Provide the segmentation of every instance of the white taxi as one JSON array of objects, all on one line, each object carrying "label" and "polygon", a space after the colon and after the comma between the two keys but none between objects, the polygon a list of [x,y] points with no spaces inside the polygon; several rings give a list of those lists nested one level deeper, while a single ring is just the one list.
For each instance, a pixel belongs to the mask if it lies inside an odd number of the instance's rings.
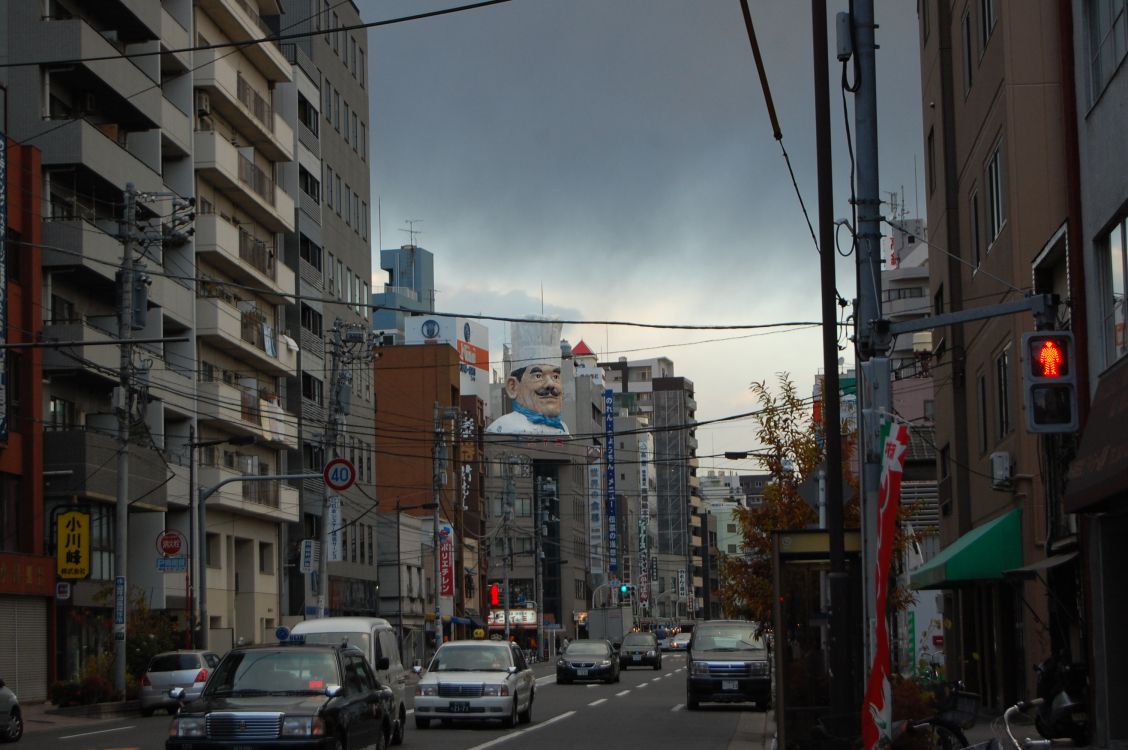
[{"label": "white taxi", "polygon": [[497,641],[467,640],[442,643],[425,672],[419,665],[414,669],[421,679],[415,688],[414,708],[416,728],[426,729],[432,720],[500,720],[505,728],[531,721],[535,690],[535,679],[532,671],[516,645]]}]

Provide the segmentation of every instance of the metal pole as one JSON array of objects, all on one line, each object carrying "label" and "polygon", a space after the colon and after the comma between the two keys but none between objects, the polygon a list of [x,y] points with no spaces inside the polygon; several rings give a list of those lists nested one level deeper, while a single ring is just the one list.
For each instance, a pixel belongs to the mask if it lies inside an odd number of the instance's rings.
[{"label": "metal pole", "polygon": [[504,546],[504,639],[507,644],[510,640],[510,581],[509,574],[512,563],[512,549],[510,524],[514,502],[515,488],[515,478],[514,473],[517,459],[511,456],[508,460],[507,471],[507,480],[503,511]]},{"label": "metal pole", "polygon": [[812,0],[812,14],[815,96],[816,149],[818,172],[818,217],[820,256],[824,368],[823,398],[825,407],[825,436],[827,475],[827,530],[829,538],[830,574],[830,642],[831,702],[837,712],[846,712],[850,705],[850,676],[847,636],[847,580],[845,571],[842,498],[842,464],[837,347],[837,296],[834,265],[836,256],[834,240],[832,156],[830,138],[827,18],[825,0]]},{"label": "metal pole", "polygon": [[198,630],[200,626],[197,590],[202,579],[201,550],[199,521],[198,514],[198,499],[196,495],[198,479],[195,456],[196,446],[196,425],[194,419],[189,425],[189,440],[188,444],[189,470],[189,546],[191,562],[189,568],[191,579],[188,593],[190,601],[191,617],[196,627],[192,640],[193,648],[203,648],[200,644],[200,636]]},{"label": "metal pole", "polygon": [[132,355],[133,296],[134,253],[136,214],[136,195],[133,182],[126,185],[124,216],[120,226],[123,245],[123,257],[120,279],[118,316],[120,348],[119,385],[120,393],[115,408],[118,419],[117,491],[115,513],[115,620],[114,624],[115,654],[114,691],[124,699],[126,686],[126,665],[127,653],[126,642],[128,611],[128,502],[129,437],[132,408],[131,381]]},{"label": "metal pole", "polygon": [[398,497],[395,504],[396,516],[396,551],[397,597],[397,642],[402,652],[403,644],[403,615],[402,608],[403,604],[402,591],[402,569],[400,500]]},{"label": "metal pole", "polygon": [[536,651],[538,660],[541,656],[544,640],[543,615],[543,583],[544,567],[541,561],[542,547],[541,537],[543,513],[542,509],[544,478],[539,476],[534,487],[534,520],[535,524],[534,533],[534,571],[536,606],[537,624],[537,644]]},{"label": "metal pole", "polygon": [[[330,378],[331,402],[325,442],[325,457],[327,461],[335,457],[340,424],[343,419],[341,400],[341,389],[339,383],[339,361],[341,353],[341,319],[337,318],[334,325],[331,354],[331,374]],[[330,531],[329,527],[330,507],[333,491],[327,484],[324,490],[320,529],[320,557],[318,567],[317,618],[326,617],[328,578],[329,548]]]}]

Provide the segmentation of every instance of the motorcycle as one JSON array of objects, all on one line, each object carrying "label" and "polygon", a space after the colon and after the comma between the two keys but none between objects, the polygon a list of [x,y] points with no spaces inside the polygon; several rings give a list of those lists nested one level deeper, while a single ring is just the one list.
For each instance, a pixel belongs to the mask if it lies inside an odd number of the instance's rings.
[{"label": "motorcycle", "polygon": [[1089,720],[1087,706],[1087,673],[1083,664],[1063,663],[1052,656],[1034,667],[1037,674],[1036,692],[1040,700],[1035,717],[1035,725],[1039,733],[1046,739],[1068,738],[1076,745],[1088,745],[1089,731]]}]

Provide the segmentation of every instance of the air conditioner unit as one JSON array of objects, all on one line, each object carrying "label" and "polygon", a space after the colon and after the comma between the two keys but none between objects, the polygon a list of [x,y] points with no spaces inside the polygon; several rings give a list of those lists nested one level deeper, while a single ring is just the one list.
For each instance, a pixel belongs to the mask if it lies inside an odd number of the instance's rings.
[{"label": "air conditioner unit", "polygon": [[198,116],[204,117],[210,115],[211,111],[210,98],[207,92],[203,91],[196,91],[196,107]]},{"label": "air conditioner unit", "polygon": [[1012,485],[1013,471],[1012,459],[1009,452],[1002,451],[993,453],[990,455],[992,485],[993,489],[1010,489]]}]

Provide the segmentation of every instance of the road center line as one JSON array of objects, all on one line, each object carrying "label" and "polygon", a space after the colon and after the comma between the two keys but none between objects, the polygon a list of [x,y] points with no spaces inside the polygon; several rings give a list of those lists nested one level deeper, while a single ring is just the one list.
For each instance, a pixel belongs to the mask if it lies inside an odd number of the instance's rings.
[{"label": "road center line", "polygon": [[677,704],[671,708],[671,712],[675,712],[681,710],[684,706],[684,704]]},{"label": "road center line", "polygon": [[649,683],[644,683],[646,682],[642,683],[637,686],[639,689],[647,687]]},{"label": "road center line", "polygon": [[616,697],[620,697],[626,695],[631,691],[629,690],[624,690],[617,693],[616,692]]},{"label": "road center line", "polygon": [[107,733],[124,731],[136,728],[134,724],[129,726],[126,726],[103,730],[65,736],[62,736],[58,739],[70,739],[90,736]]},{"label": "road center line", "polygon": [[607,701],[607,698],[603,698],[596,700],[588,704],[588,706],[594,706],[598,705]]},{"label": "road center line", "polygon": [[506,734],[484,743],[468,748],[468,750],[482,750],[499,744],[550,725],[576,714],[574,710],[559,715],[523,730]]}]

